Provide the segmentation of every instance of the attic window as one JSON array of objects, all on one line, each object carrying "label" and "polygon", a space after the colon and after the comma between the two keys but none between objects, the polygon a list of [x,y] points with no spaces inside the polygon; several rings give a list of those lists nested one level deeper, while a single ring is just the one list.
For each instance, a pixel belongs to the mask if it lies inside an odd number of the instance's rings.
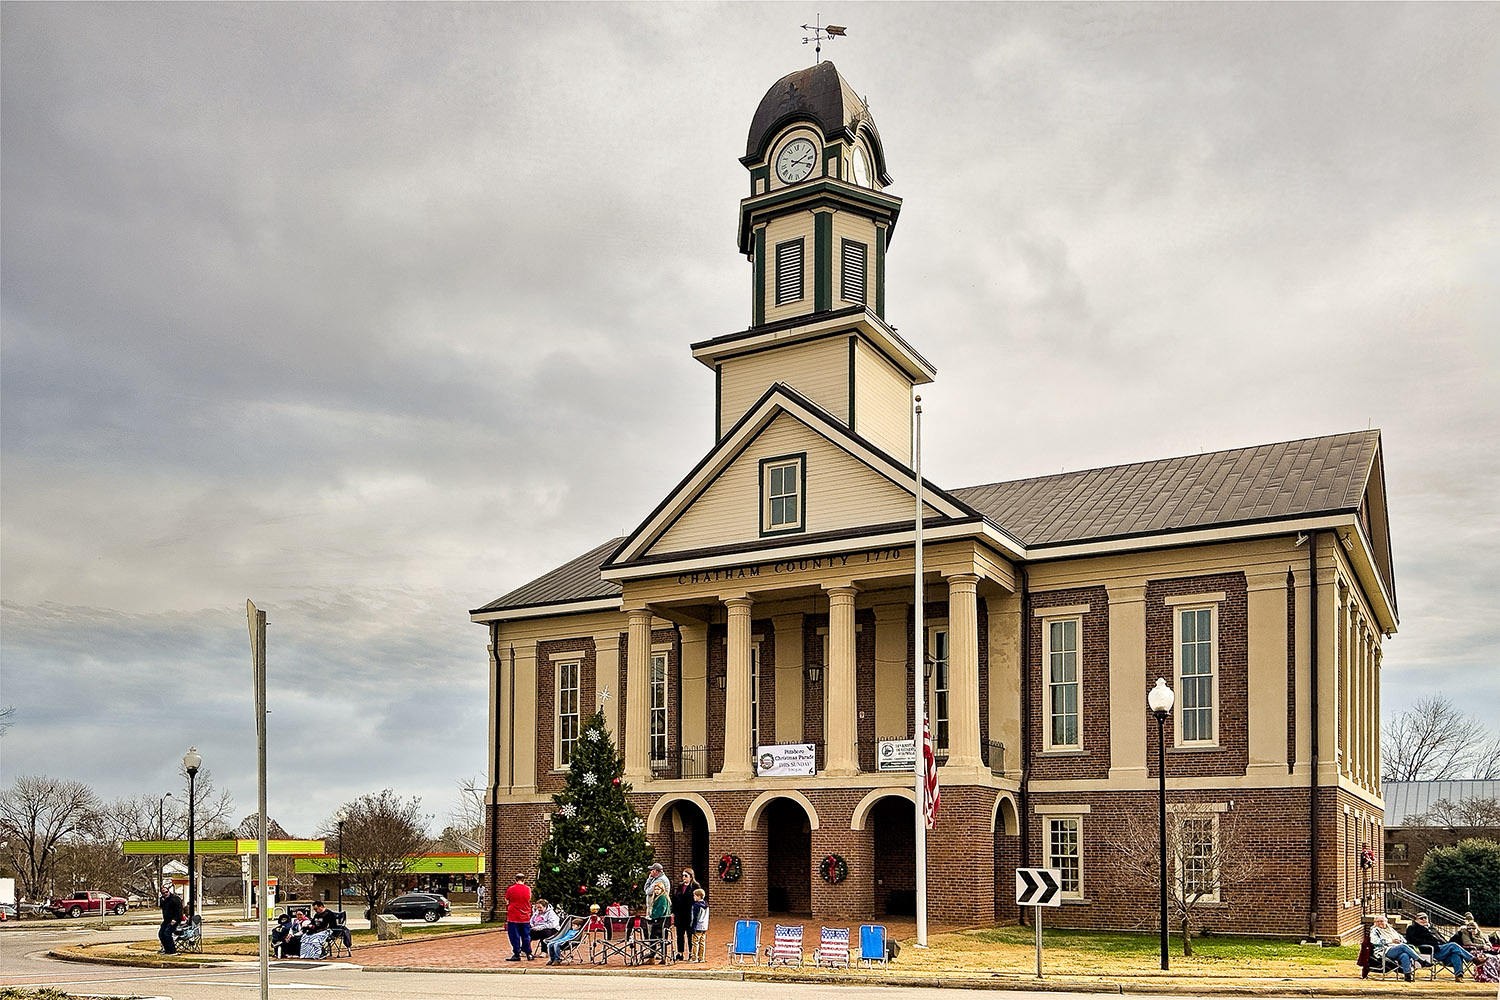
[{"label": "attic window", "polygon": [[806,480],[805,453],[762,460],[760,464],[761,476],[761,536],[801,531],[805,530],[805,510],[804,503]]}]

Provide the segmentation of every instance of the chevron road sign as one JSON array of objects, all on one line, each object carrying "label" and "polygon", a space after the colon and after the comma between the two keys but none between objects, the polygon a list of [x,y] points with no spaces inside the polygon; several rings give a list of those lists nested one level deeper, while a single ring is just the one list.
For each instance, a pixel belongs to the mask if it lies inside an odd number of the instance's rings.
[{"label": "chevron road sign", "polygon": [[1042,868],[1016,868],[1015,872],[1016,900],[1017,905],[1059,907],[1061,903],[1061,878],[1059,870]]}]

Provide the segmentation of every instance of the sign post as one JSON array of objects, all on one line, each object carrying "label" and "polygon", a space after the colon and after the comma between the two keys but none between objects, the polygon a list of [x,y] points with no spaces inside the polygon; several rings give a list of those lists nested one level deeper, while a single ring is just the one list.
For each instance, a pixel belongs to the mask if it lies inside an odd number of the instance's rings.
[{"label": "sign post", "polygon": [[1061,903],[1061,875],[1058,870],[1042,868],[1017,868],[1015,872],[1016,900],[1018,905],[1034,906],[1034,917],[1036,952],[1036,978],[1042,979],[1042,946],[1041,907],[1059,907]]}]

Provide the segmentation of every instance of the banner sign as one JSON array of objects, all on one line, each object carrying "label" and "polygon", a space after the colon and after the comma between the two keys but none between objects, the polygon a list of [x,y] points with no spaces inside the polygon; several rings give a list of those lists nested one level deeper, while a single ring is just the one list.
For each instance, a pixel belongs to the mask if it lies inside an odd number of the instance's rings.
[{"label": "banner sign", "polygon": [[883,740],[878,742],[877,751],[877,770],[883,772],[905,772],[910,773],[915,771],[916,757],[915,740]]},{"label": "banner sign", "polygon": [[816,776],[816,757],[814,744],[788,744],[756,747],[757,775],[776,777],[783,776]]}]

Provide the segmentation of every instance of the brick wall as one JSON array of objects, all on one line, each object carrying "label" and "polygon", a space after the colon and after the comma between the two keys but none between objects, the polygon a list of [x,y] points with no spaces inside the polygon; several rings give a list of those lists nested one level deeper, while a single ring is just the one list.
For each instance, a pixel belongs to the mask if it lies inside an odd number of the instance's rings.
[{"label": "brick wall", "polygon": [[[1244,775],[1248,761],[1248,624],[1246,583],[1242,573],[1234,573],[1148,582],[1146,594],[1146,671],[1141,680],[1141,691],[1149,690],[1156,677],[1164,677],[1175,687],[1176,660],[1175,608],[1165,605],[1167,596],[1223,591],[1227,596],[1217,606],[1218,675],[1217,680],[1217,748],[1174,748],[1175,711],[1166,722],[1166,743],[1171,761],[1168,776],[1203,776]],[[1148,769],[1155,776],[1157,740],[1148,740]]]},{"label": "brick wall", "polygon": [[1042,620],[1033,615],[1023,626],[1027,631],[1029,647],[1028,663],[1036,665],[1029,702],[1029,727],[1032,752],[1032,777],[1037,779],[1090,778],[1107,779],[1110,765],[1109,715],[1109,607],[1107,591],[1104,587],[1034,593],[1030,596],[1033,610],[1083,604],[1089,605],[1090,611],[1083,616],[1080,639],[1081,655],[1082,701],[1079,720],[1083,752],[1044,753],[1048,670],[1043,654]]}]

